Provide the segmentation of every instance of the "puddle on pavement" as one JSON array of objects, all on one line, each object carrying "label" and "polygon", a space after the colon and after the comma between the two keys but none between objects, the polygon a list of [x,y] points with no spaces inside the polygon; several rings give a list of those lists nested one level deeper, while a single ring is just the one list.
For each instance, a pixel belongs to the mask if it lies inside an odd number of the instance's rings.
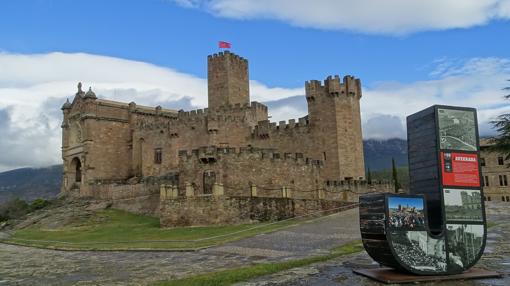
[{"label": "puddle on pavement", "polygon": [[487,234],[487,238],[500,238],[501,236],[501,234],[492,232],[490,232]]}]

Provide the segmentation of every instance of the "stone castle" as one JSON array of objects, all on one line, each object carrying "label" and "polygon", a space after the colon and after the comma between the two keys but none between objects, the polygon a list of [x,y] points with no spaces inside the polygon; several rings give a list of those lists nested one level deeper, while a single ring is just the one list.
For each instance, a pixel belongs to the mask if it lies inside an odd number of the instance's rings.
[{"label": "stone castle", "polygon": [[[183,205],[182,198],[188,198],[187,204],[196,204],[197,198],[222,197],[277,198],[315,200],[329,199],[340,201],[350,200],[347,193],[340,194],[342,190],[351,191],[364,185],[365,173],[360,113],[361,81],[349,75],[341,79],[337,76],[326,78],[324,82],[312,80],[305,83],[308,115],[297,120],[281,121],[277,124],[269,121],[267,105],[257,102],[250,102],[248,60],[226,50],[208,57],[208,108],[189,111],[164,109],[160,105],[154,108],[127,103],[98,99],[92,90],[82,91],[80,83],[72,103],[68,101],[63,105],[63,130],[62,153],[64,164],[62,193],[85,197],[125,200],[142,212],[153,213],[168,212],[168,200],[173,210]],[[217,223],[230,222],[217,219]]]}]

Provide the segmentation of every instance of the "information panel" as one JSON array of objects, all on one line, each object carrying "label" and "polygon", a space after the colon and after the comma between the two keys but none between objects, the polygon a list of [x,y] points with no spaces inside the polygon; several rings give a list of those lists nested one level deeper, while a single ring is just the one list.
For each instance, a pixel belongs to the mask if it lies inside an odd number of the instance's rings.
[{"label": "information panel", "polygon": [[469,151],[477,151],[477,135],[475,121],[475,112],[472,110],[467,110],[447,108],[439,108],[437,109],[440,140],[440,148],[443,150],[447,149]]},{"label": "information panel", "polygon": [[480,187],[479,164],[478,159],[478,155],[474,153],[441,152],[442,180],[442,184],[445,186],[459,186]]},{"label": "information panel", "polygon": [[360,196],[360,227],[364,246],[370,256],[381,264],[412,273],[422,275],[457,274],[470,268],[479,260],[485,247],[486,231],[483,191],[480,182],[479,151],[476,110],[471,108],[443,106],[433,106],[408,117],[408,139],[410,195],[390,194],[377,194]]}]

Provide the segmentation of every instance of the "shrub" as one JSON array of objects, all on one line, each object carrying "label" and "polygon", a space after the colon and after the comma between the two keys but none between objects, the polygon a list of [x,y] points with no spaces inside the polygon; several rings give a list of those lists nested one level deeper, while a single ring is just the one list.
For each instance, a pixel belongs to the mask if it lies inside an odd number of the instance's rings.
[{"label": "shrub", "polygon": [[35,200],[30,204],[30,211],[33,211],[41,209],[49,205],[51,203],[47,200],[43,199],[40,198]]},{"label": "shrub", "polygon": [[0,206],[0,222],[5,221],[9,219],[16,219],[20,218],[29,213],[33,211],[38,210],[50,205],[50,201],[43,199],[37,199],[29,204],[25,201],[19,198],[15,198],[5,203],[4,205]]}]

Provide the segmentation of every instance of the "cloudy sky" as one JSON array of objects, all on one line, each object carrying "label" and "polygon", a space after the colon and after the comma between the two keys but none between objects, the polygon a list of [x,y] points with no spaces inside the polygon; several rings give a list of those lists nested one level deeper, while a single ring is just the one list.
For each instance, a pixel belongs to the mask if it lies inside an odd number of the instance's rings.
[{"label": "cloudy sky", "polygon": [[251,99],[268,104],[273,121],[302,117],[307,113],[304,97],[304,81],[312,79],[323,79],[329,75],[352,75],[361,78],[363,84],[362,115],[364,138],[405,138],[405,116],[434,104],[462,105],[478,108],[481,135],[494,135],[488,122],[497,115],[510,110],[510,104],[502,99],[504,87],[510,77],[510,0],[384,0],[316,0],[312,1],[296,0],[122,0],[52,0],[0,1],[0,171],[29,166],[43,166],[60,163],[61,105],[75,93],[78,80],[91,87],[101,97],[128,102],[179,109],[203,108],[207,105],[206,55],[218,52],[217,41],[222,40],[233,43],[232,51],[250,59]]}]

